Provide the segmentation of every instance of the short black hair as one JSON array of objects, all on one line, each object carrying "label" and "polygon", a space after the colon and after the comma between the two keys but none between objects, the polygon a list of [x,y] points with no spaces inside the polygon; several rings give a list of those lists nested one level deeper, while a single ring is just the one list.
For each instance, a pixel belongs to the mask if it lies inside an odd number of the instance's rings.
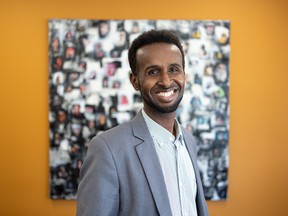
[{"label": "short black hair", "polygon": [[179,49],[182,55],[182,57],[183,69],[185,66],[184,51],[179,37],[174,33],[172,31],[166,30],[151,30],[143,33],[134,40],[131,45],[128,52],[128,58],[130,67],[133,74],[137,75],[137,65],[136,54],[138,49],[146,45],[148,45],[159,42],[167,43],[176,45]]}]

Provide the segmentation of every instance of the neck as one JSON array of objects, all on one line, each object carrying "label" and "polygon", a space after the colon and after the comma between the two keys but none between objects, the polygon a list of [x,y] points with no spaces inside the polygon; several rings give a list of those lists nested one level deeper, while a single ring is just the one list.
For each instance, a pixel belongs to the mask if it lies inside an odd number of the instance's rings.
[{"label": "neck", "polygon": [[166,113],[152,112],[144,108],[145,113],[152,119],[157,123],[163,127],[175,136],[176,133],[174,127],[175,122],[176,112]]}]

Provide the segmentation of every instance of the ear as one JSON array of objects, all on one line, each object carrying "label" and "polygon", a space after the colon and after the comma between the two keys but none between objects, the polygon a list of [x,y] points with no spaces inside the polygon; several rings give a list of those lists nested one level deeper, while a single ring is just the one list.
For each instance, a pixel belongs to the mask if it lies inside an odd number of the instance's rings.
[{"label": "ear", "polygon": [[131,72],[130,75],[130,81],[135,90],[138,91],[139,89],[139,85],[138,80],[135,74]]}]

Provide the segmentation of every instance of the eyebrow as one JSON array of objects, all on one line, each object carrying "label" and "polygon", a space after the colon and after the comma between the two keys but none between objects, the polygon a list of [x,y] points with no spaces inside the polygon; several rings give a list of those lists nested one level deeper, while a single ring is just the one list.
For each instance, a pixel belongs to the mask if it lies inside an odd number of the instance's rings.
[{"label": "eyebrow", "polygon": [[147,70],[155,68],[159,68],[159,65],[151,65],[145,68],[145,70]]},{"label": "eyebrow", "polygon": [[[145,70],[156,68],[162,67],[158,65],[151,65],[147,67],[146,66]],[[173,64],[169,64],[169,67],[172,67],[170,66],[174,67],[182,67],[180,64],[176,63],[171,63]]]},{"label": "eyebrow", "polygon": [[182,67],[183,66],[177,63],[174,63],[169,65],[170,66]]}]

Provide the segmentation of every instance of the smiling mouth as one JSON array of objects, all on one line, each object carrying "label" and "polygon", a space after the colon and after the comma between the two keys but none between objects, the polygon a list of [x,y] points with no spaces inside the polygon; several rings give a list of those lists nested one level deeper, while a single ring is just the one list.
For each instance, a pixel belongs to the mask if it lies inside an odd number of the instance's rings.
[{"label": "smiling mouth", "polygon": [[168,97],[174,94],[174,90],[172,90],[168,92],[158,92],[157,95],[161,97]]}]

